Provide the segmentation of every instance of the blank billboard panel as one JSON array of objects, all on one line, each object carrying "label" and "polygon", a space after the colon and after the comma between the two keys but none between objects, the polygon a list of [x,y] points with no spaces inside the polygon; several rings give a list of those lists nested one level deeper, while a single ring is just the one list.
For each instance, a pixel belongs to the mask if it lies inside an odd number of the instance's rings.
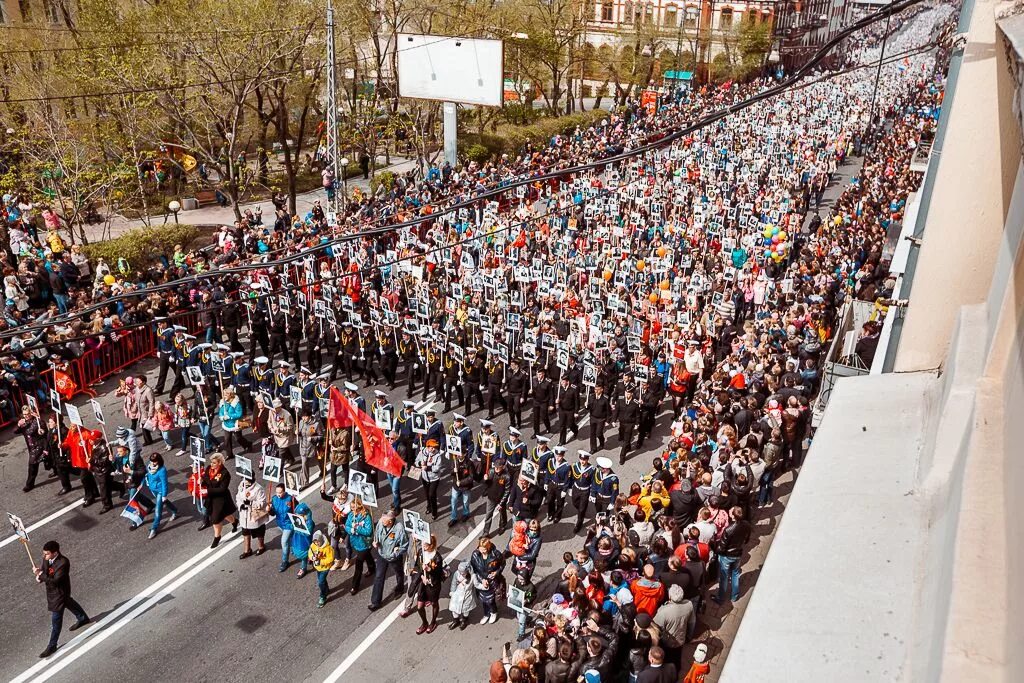
[{"label": "blank billboard panel", "polygon": [[501,106],[503,102],[503,42],[499,40],[462,38],[426,35],[398,34],[398,83],[400,97],[447,101],[486,106]]}]

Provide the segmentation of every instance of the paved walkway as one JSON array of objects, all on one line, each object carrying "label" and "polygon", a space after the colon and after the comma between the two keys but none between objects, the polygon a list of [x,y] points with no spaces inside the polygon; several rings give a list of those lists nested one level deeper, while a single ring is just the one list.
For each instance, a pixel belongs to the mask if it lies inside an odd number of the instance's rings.
[{"label": "paved walkway", "polygon": [[[178,217],[179,223],[197,225],[212,225],[231,224],[236,220],[231,206],[223,207],[215,204],[190,211],[180,211]],[[119,236],[131,230],[147,226],[143,219],[127,219],[121,216],[114,216],[111,221],[108,235],[104,224],[86,226],[86,234],[91,242]],[[327,204],[327,193],[322,187],[296,195],[296,208],[299,215],[303,215],[310,210],[316,200],[320,200],[323,205]],[[393,164],[379,168],[377,172],[390,171],[397,174],[404,173],[416,167],[416,160],[392,156]],[[239,207],[242,212],[262,206],[264,211],[264,222],[273,222],[273,206],[269,198],[243,203]],[[349,193],[357,188],[365,192],[369,190],[370,181],[361,177],[349,179],[347,183]],[[174,222],[173,214],[157,214],[149,216],[149,224],[155,227]]]}]

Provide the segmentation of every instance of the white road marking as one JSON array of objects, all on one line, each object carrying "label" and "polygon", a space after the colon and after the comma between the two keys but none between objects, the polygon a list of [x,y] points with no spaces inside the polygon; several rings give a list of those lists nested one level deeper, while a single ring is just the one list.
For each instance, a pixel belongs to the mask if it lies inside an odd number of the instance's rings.
[{"label": "white road marking", "polygon": [[[30,534],[37,529],[69,512],[74,509],[84,504],[84,497],[60,509],[26,528],[26,531]],[[0,548],[16,541],[20,538],[16,535],[13,535],[0,541]]]},{"label": "white road marking", "polygon": [[[242,538],[239,532],[226,534],[222,543],[214,550],[207,547],[151,585],[103,619],[88,627],[86,631],[60,647],[54,655],[37,663],[10,682],[21,683],[29,680],[44,681],[56,674],[143,614],[151,607],[180,588],[240,544]],[[319,483],[308,487],[297,496],[300,501],[319,491]]]},{"label": "white road marking", "polygon": [[[334,683],[339,680],[366,651],[395,621],[402,610],[402,605],[399,605],[344,659],[338,667],[325,678],[325,683]],[[449,562],[456,558],[473,542],[480,536],[485,522],[481,521],[445,558]]]}]

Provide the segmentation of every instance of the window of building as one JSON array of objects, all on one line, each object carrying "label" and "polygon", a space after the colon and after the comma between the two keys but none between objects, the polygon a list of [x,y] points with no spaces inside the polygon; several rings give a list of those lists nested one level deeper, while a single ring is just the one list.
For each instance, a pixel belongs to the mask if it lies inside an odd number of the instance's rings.
[{"label": "window of building", "polygon": [[19,6],[20,11],[23,22],[31,22],[32,18],[31,5],[31,0],[18,0]]},{"label": "window of building", "polygon": [[614,7],[612,3],[606,2],[601,4],[601,21],[606,22],[612,22],[613,20]]},{"label": "window of building", "polygon": [[690,6],[686,8],[684,18],[684,26],[687,28],[696,28],[698,24],[698,19],[699,13],[696,7]]},{"label": "window of building", "polygon": [[52,24],[57,24],[61,23],[62,18],[58,0],[44,0],[44,5],[47,21]]},{"label": "window of building", "polygon": [[676,27],[679,25],[678,8],[673,5],[667,5],[665,12],[665,20],[664,22],[667,27]]},{"label": "window of building", "polygon": [[8,18],[7,18],[5,2],[0,0],[0,24],[8,24]]},{"label": "window of building", "polygon": [[727,29],[731,28],[733,21],[733,10],[730,8],[723,8],[720,13],[719,25],[720,29]]}]

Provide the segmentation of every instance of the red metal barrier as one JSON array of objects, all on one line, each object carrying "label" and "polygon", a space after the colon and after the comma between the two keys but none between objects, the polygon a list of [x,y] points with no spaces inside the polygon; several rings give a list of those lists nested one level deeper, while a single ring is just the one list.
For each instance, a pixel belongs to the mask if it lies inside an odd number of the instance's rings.
[{"label": "red metal barrier", "polygon": [[[156,348],[155,333],[148,327],[141,327],[129,331],[117,333],[117,341],[106,341],[98,347],[86,351],[81,357],[67,362],[65,371],[76,384],[75,396],[81,393],[93,393],[90,387],[120,373],[128,367],[155,354]],[[11,384],[11,400],[15,408],[13,418],[0,414],[0,429],[16,422],[22,406],[26,404],[24,393],[17,384]],[[191,313],[175,320],[176,324],[183,325],[194,335],[201,331],[197,313]],[[55,386],[53,370],[47,370],[40,375],[50,389]]]}]

